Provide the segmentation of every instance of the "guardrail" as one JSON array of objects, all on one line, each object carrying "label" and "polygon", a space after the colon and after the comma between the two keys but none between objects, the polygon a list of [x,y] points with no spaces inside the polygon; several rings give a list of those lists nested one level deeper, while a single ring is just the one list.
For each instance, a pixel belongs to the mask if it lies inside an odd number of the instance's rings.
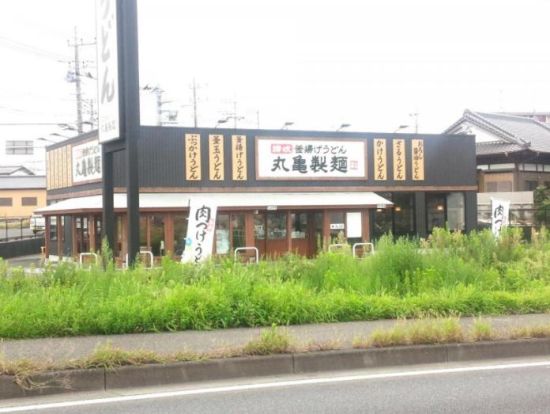
[{"label": "guardrail", "polygon": [[354,258],[356,258],[357,257],[356,250],[357,247],[363,247],[370,246],[370,249],[367,251],[366,252],[364,248],[363,251],[363,255],[368,254],[374,254],[374,247],[373,243],[369,242],[364,242],[362,243],[357,243],[353,244],[352,249],[352,253]]},{"label": "guardrail", "polygon": [[[154,256],[152,252],[150,251],[143,250],[143,251],[138,252],[139,256],[145,255],[143,256],[149,256],[149,266],[143,266],[147,269],[152,269],[154,266]],[[128,254],[126,254],[125,257],[124,267],[126,270],[129,266]]]},{"label": "guardrail", "polygon": [[238,253],[241,251],[254,251],[255,253],[255,263],[259,263],[259,252],[257,248],[255,247],[239,247],[234,250],[234,261],[236,262],[238,257]]},{"label": "guardrail", "polygon": [[330,244],[328,247],[328,251],[331,252],[338,250],[342,250],[350,246],[347,244],[343,244],[343,243],[341,244]]},{"label": "guardrail", "polygon": [[96,253],[90,252],[84,252],[79,254],[79,266],[82,268],[84,264],[84,257],[94,257],[95,259],[95,264],[98,265],[99,265],[99,257]]}]

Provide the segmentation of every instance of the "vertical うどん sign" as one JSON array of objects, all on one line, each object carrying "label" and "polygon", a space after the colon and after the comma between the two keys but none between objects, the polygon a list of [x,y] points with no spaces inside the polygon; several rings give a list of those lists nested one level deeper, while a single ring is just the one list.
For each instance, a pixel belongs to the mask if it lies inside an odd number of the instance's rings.
[{"label": "vertical \u3046\u3069\u3093 sign", "polygon": [[209,136],[209,177],[211,181],[224,181],[224,135],[213,134]]},{"label": "vertical \u3046\u3069\u3093 sign", "polygon": [[96,0],[96,27],[97,49],[98,93],[99,137],[99,142],[103,143],[115,140],[120,138],[118,66],[117,35],[117,0]]},{"label": "vertical \u3046\u3069\u3093 sign", "polygon": [[393,142],[393,171],[394,169],[393,178],[396,181],[402,181],[406,180],[406,168],[405,145],[405,140],[401,139],[394,139]]},{"label": "vertical \u3046\u3069\u3093 sign", "polygon": [[232,177],[234,181],[247,181],[247,170],[246,147],[246,136],[242,135],[232,135]]},{"label": "vertical \u3046\u3069\u3093 sign", "polygon": [[185,134],[185,160],[186,180],[191,181],[201,181],[201,151],[200,134]]},{"label": "vertical \u3046\u3069\u3093 sign", "polygon": [[387,180],[387,163],[386,140],[384,139],[374,139],[373,143],[374,147],[374,180]]},{"label": "vertical \u3046\u3069\u3093 sign", "polygon": [[256,153],[257,179],[310,179],[317,180],[341,178],[346,179],[366,179],[366,147],[364,141],[349,141],[333,139],[329,140],[290,138],[270,138],[256,137]]}]

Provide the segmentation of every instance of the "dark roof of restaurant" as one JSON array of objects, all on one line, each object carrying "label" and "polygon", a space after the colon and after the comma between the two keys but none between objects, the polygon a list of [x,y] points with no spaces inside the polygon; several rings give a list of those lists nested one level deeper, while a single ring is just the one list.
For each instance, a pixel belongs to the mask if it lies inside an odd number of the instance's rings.
[{"label": "dark roof of restaurant", "polygon": [[515,152],[525,150],[550,153],[550,129],[547,125],[530,118],[499,113],[492,113],[474,112],[466,109],[463,116],[456,122],[444,131],[448,134],[460,133],[460,128],[463,123],[470,123],[494,135],[497,139],[493,142],[476,143],[477,154],[491,154],[507,152]]}]

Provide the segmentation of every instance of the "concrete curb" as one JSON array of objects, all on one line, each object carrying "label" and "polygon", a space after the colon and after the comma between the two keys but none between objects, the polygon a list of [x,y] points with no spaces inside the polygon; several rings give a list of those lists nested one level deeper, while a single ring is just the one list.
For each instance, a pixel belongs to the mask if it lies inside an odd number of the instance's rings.
[{"label": "concrete curb", "polygon": [[32,376],[24,387],[17,384],[13,376],[0,375],[0,399],[17,398],[70,392],[112,390],[126,388],[191,383],[224,379],[298,374],[396,366],[511,358],[550,355],[550,338],[454,344],[403,346],[385,348],[353,349],[274,355],[259,357],[243,357],[180,363],[121,367],[115,370],[101,369],[71,370],[43,373]]}]

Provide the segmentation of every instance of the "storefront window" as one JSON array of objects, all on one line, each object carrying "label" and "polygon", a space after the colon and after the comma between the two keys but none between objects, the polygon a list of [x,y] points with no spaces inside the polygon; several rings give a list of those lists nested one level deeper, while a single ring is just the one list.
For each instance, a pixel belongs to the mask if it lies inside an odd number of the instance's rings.
[{"label": "storefront window", "polygon": [[161,256],[165,254],[164,229],[164,215],[151,215],[150,218],[150,231],[151,251],[154,256]]},{"label": "storefront window", "polygon": [[254,229],[255,239],[258,240],[264,240],[265,238],[265,216],[262,214],[255,214],[254,217]]},{"label": "storefront window", "polygon": [[177,256],[181,256],[185,248],[186,242],[187,232],[188,218],[187,214],[182,215],[173,215],[174,225],[174,250],[175,248],[174,254]]},{"label": "storefront window", "polygon": [[148,230],[147,221],[147,216],[143,215],[140,215],[140,228],[139,232],[140,238],[140,250],[149,250],[147,234]]},{"label": "storefront window", "polygon": [[345,237],[345,216],[344,212],[330,212],[329,217],[330,225],[329,223],[330,231],[330,236],[332,240],[339,239],[343,240]]},{"label": "storefront window", "polygon": [[292,228],[291,233],[291,239],[308,239],[308,230],[307,232],[308,224],[307,220],[308,214],[306,213],[291,213],[291,224]]},{"label": "storefront window", "polygon": [[240,247],[245,247],[246,243],[245,238],[245,221],[244,214],[232,214],[231,216],[232,224],[231,222],[232,228],[232,233],[233,249]]},{"label": "storefront window", "polygon": [[99,215],[94,218],[95,222],[95,242],[96,250],[101,250],[102,236],[102,219]]},{"label": "storefront window", "polygon": [[415,234],[414,205],[414,193],[394,193],[393,196],[394,209],[393,207],[394,221],[394,235],[401,236],[411,235]]},{"label": "storefront window", "polygon": [[286,239],[287,235],[287,213],[267,213],[267,230],[268,240],[275,240]]},{"label": "storefront window", "polygon": [[465,228],[465,221],[464,198],[464,194],[459,192],[454,193],[449,193],[447,196],[447,223],[449,230],[456,230],[463,231]]},{"label": "storefront window", "polygon": [[216,221],[216,229],[215,233],[216,241],[216,253],[222,255],[230,253],[230,242],[229,219],[229,214],[218,214]]},{"label": "storefront window", "polygon": [[443,228],[445,225],[445,202],[446,200],[445,195],[439,194],[427,194],[426,197],[427,223],[427,228],[428,232],[432,231],[434,227],[438,227]]},{"label": "storefront window", "polygon": [[49,239],[52,241],[56,241],[57,239],[58,231],[57,222],[57,218],[56,216],[52,216],[50,217],[49,218],[50,222]]}]

